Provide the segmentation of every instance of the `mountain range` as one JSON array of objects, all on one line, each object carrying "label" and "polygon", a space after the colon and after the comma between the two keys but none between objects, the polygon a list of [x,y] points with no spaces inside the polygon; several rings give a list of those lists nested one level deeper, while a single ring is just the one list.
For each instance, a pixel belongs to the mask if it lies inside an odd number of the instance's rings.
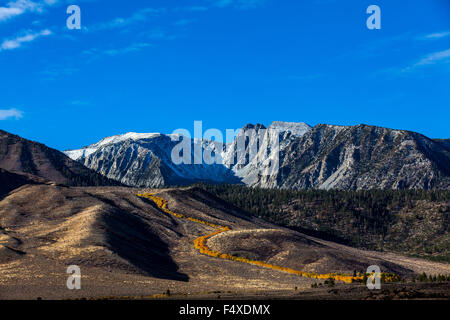
[{"label": "mountain range", "polygon": [[[215,183],[245,184],[253,187],[297,189],[335,189],[350,190],[373,189],[450,189],[450,139],[431,139],[418,133],[361,124],[356,126],[343,126],[320,124],[312,127],[304,123],[282,122],[276,121],[266,128],[263,124],[247,125],[242,128],[231,143],[222,146],[213,141],[197,139],[190,139],[191,159],[199,149],[203,150],[212,149],[214,154],[224,161],[220,163],[208,164],[185,164],[175,165],[171,159],[171,153],[181,136],[156,133],[129,133],[106,138],[94,144],[81,149],[64,151],[68,157],[109,178],[130,186],[143,187],[158,187],[172,185],[184,185],[200,181]],[[271,162],[276,162],[278,170],[265,174]],[[257,150],[257,157],[248,157],[251,150]],[[270,148],[277,138],[280,144],[275,148]]]}]

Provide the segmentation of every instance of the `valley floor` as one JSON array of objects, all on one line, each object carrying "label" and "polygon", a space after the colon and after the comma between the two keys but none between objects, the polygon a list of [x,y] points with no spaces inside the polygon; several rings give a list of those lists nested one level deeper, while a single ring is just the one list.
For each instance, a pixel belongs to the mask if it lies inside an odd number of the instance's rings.
[{"label": "valley floor", "polygon": [[[348,284],[337,281],[334,287],[311,288],[312,283],[323,283],[324,279],[313,279],[250,264],[216,258],[199,253],[193,244],[195,239],[212,231],[210,226],[175,218],[163,211],[151,201],[135,196],[140,192],[153,192],[165,199],[170,210],[208,223],[230,226],[233,231],[210,238],[207,243],[213,250],[307,272],[352,274],[353,270],[365,270],[369,265],[378,264],[384,272],[396,273],[405,278],[425,272],[429,274],[450,274],[450,265],[406,257],[396,254],[365,251],[318,239],[274,225],[247,215],[235,207],[201,190],[194,189],[142,190],[118,187],[100,188],[73,188],[44,185],[36,185],[19,188],[0,201],[0,299],[77,299],[81,298],[180,299],[270,299],[279,298],[290,299],[449,298],[449,283],[410,283],[386,284],[381,291],[374,293],[361,284]],[[69,275],[65,272],[69,265],[78,265],[81,269],[81,290],[68,290],[65,284]]]}]

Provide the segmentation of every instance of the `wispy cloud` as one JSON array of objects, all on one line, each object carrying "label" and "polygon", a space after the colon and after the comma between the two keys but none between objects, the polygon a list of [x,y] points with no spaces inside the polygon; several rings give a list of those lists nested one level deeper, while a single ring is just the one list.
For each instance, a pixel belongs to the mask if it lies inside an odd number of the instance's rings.
[{"label": "wispy cloud", "polygon": [[414,63],[404,68],[393,68],[385,69],[379,73],[392,73],[392,72],[400,74],[405,74],[416,70],[423,67],[440,64],[446,64],[450,63],[450,49],[441,51],[435,52],[424,56]]},{"label": "wispy cloud", "polygon": [[120,48],[104,49],[99,49],[95,48],[87,50],[84,51],[83,54],[94,57],[90,61],[97,59],[101,55],[114,56],[120,55],[132,52],[136,52],[151,46],[151,44],[147,43],[134,43],[130,45],[125,47]]},{"label": "wispy cloud", "polygon": [[424,57],[413,66],[414,67],[426,65],[429,65],[444,62],[448,62],[449,59],[450,61],[450,48],[446,50],[432,53]]},{"label": "wispy cloud", "polygon": [[265,0],[207,0],[210,2],[215,6],[220,8],[233,6],[242,9],[248,9],[258,7],[262,5],[267,1]]},{"label": "wispy cloud", "polygon": [[18,36],[16,38],[4,40],[1,44],[0,47],[0,51],[7,50],[11,50],[16,49],[22,46],[22,44],[34,41],[38,38],[51,35],[52,33],[50,30],[46,29],[39,32],[33,32],[27,31],[24,35]]},{"label": "wispy cloud", "polygon": [[[450,68],[446,68],[445,66],[450,66],[450,49],[434,52],[423,56],[417,59],[413,62],[406,66],[402,67],[396,66],[382,69],[377,71],[372,74],[372,76],[377,77],[381,75],[396,76],[408,76],[412,73],[427,67],[435,65],[444,66],[443,68],[440,68],[440,70],[445,72],[450,71]],[[426,74],[422,72],[420,73],[423,77]]]},{"label": "wispy cloud", "polygon": [[430,34],[424,36],[423,39],[441,39],[450,36],[450,31],[445,31],[441,32],[438,32]]},{"label": "wispy cloud", "polygon": [[59,0],[44,0],[40,1],[22,0],[14,0],[16,1],[11,1],[4,6],[0,7],[0,22],[3,22],[26,13],[29,12],[42,12],[45,7],[55,5]]},{"label": "wispy cloud", "polygon": [[87,31],[98,31],[109,30],[119,28],[124,28],[131,25],[147,20],[152,17],[156,17],[167,10],[163,8],[145,8],[136,12],[132,15],[128,17],[124,18],[122,17],[118,17],[110,21],[99,23],[85,29]]},{"label": "wispy cloud", "polygon": [[29,0],[15,0],[17,1],[12,1],[8,3],[5,7],[0,7],[0,21],[5,21],[10,19],[16,16],[18,16],[28,11],[37,11],[41,10],[40,6],[39,4]]},{"label": "wispy cloud", "polygon": [[127,53],[139,51],[150,46],[152,46],[148,43],[135,43],[126,47],[117,49],[112,49],[104,50],[103,53],[107,55],[114,56]]},{"label": "wispy cloud", "polygon": [[54,80],[61,77],[68,77],[74,74],[80,70],[77,68],[68,67],[64,66],[65,67],[60,67],[56,66],[58,67],[53,67],[46,70],[42,72],[43,78],[46,80]]},{"label": "wispy cloud", "polygon": [[9,118],[14,118],[17,120],[23,117],[23,112],[19,110],[13,108],[11,109],[0,109],[0,120],[5,120]]},{"label": "wispy cloud", "polygon": [[13,7],[0,7],[0,21],[4,21],[9,19],[15,16],[17,16],[23,13],[23,10]]},{"label": "wispy cloud", "polygon": [[446,37],[450,36],[450,31],[441,31],[428,34],[414,34],[410,32],[398,34],[392,36],[379,38],[375,40],[368,41],[350,51],[344,53],[337,58],[347,58],[349,57],[362,59],[373,58],[391,53],[397,52],[400,46],[405,46],[414,47],[428,45],[428,41],[443,39]]}]

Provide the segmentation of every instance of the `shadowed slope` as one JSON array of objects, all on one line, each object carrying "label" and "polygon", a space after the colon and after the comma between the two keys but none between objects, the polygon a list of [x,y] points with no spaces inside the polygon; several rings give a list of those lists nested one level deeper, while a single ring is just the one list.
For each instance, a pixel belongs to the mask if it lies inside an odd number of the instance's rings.
[{"label": "shadowed slope", "polygon": [[[24,187],[11,194],[0,202],[0,225],[9,231],[4,237],[21,239],[13,245],[7,243],[10,249],[43,256],[49,259],[55,258],[67,265],[73,264],[120,270],[160,278],[187,281],[187,276],[177,272],[177,265],[170,256],[170,249],[167,242],[160,237],[161,232],[170,232],[170,221],[159,221],[156,229],[151,225],[157,222],[151,218],[157,211],[151,206],[136,202],[133,193],[117,190],[109,196],[120,198],[120,204],[102,196],[100,190],[37,185]],[[134,201],[135,208],[131,207]]]},{"label": "shadowed slope", "polygon": [[16,173],[10,172],[4,169],[0,168],[0,198],[12,191],[24,185],[28,184],[32,184],[41,183],[45,181],[42,179],[21,173]]},{"label": "shadowed slope", "polygon": [[16,171],[23,172],[44,178],[62,184],[77,186],[121,185],[120,183],[109,179],[94,171],[71,159],[64,154],[56,150],[39,143],[24,139],[16,135],[0,130],[0,167],[10,171]]}]

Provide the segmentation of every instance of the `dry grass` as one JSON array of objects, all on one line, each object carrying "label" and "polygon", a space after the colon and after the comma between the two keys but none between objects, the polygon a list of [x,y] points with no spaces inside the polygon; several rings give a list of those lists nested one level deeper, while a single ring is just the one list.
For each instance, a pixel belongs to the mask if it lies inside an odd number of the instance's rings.
[{"label": "dry grass", "polygon": [[[118,187],[98,188],[71,188],[47,185],[35,185],[19,188],[0,202],[0,298],[62,298],[101,297],[151,297],[156,294],[164,294],[169,288],[173,297],[192,297],[220,291],[243,296],[289,293],[297,287],[299,291],[307,290],[315,280],[242,263],[214,258],[200,254],[193,246],[193,239],[211,232],[211,227],[174,217],[161,211],[154,203],[135,196],[139,192],[155,192],[168,201],[168,208],[179,213],[215,224],[230,226],[233,230],[208,239],[208,246],[216,250],[252,257],[278,265],[314,272],[340,272],[347,273],[375,262],[390,270],[406,274],[413,272],[450,273],[448,265],[408,258],[393,254],[363,251],[312,238],[253,218],[202,191],[189,189],[145,190]],[[74,291],[66,289],[66,267],[72,264],[80,265],[82,272],[82,290]]]}]

